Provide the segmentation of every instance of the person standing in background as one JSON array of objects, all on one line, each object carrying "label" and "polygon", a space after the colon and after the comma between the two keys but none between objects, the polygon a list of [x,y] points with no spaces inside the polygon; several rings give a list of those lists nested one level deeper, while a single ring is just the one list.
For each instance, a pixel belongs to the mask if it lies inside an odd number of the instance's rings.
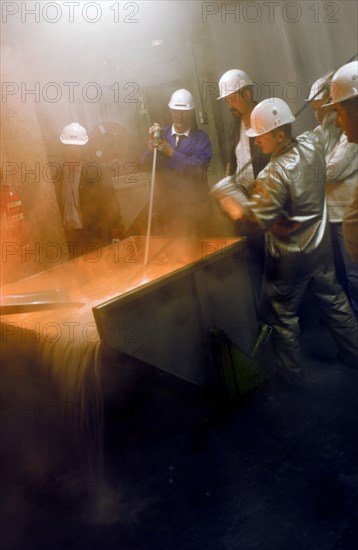
[{"label": "person standing in background", "polygon": [[[254,84],[250,77],[244,71],[237,69],[232,69],[225,72],[218,81],[219,95],[218,100],[225,100],[233,118],[233,123],[231,133],[231,143],[225,171],[226,176],[235,175],[237,183],[249,193],[259,172],[267,165],[270,157],[264,153],[255,143],[255,139],[246,135],[246,130],[250,129],[250,116],[256,104],[254,97]],[[246,220],[235,221],[235,234],[247,236],[247,260],[257,314],[260,318],[260,310],[263,272],[265,259],[264,248],[264,237],[257,224],[253,224]]]},{"label": "person standing in background", "polygon": [[[156,146],[158,151],[157,166],[157,178],[154,198],[153,233],[169,236],[193,237],[210,235],[211,227],[211,207],[207,182],[207,166],[212,157],[212,148],[208,135],[203,131],[197,128],[194,115],[194,100],[192,95],[187,89],[178,89],[172,95],[168,104],[172,119],[172,125],[160,130],[160,137]],[[148,170],[152,167],[152,162],[154,146],[154,134],[160,127],[156,122],[149,130],[149,137],[148,146],[141,159],[141,165]]]},{"label": "person standing in background", "polygon": [[64,127],[60,136],[60,140],[63,145],[63,149],[65,157],[65,161],[62,165],[62,169],[61,180],[56,188],[56,193],[64,228],[67,243],[71,255],[77,256],[83,254],[83,248],[87,243],[87,235],[83,223],[80,202],[80,189],[82,174],[82,170],[87,150],[88,139],[88,133],[85,127],[76,122],[72,122]]},{"label": "person standing in background", "polygon": [[348,143],[347,137],[340,128],[336,127],[335,120],[336,116],[331,106],[326,106],[330,90],[330,77],[322,77],[312,84],[308,100],[310,102],[319,126],[313,131],[322,133],[325,146],[326,170],[326,195],[334,261],[337,277],[344,289],[350,301],[356,316],[358,319],[358,266],[351,259],[346,248],[343,237],[343,218],[345,210],[352,198],[358,175],[358,145],[353,143]]},{"label": "person standing in background", "polygon": [[[358,143],[358,61],[353,61],[344,65],[337,70],[332,79],[330,86],[330,96],[331,100],[330,104],[336,112],[336,124],[342,129],[350,143]],[[346,247],[353,261],[358,264],[358,182],[356,181],[352,199],[345,211],[343,222],[343,234]]]},{"label": "person standing in background", "polygon": [[87,247],[92,246],[96,247],[110,244],[112,240],[112,230],[121,226],[120,217],[120,210],[112,180],[113,173],[105,166],[88,158],[87,144],[89,140],[86,128],[75,122],[64,127],[60,137],[66,159],[62,166],[61,178],[56,188],[56,193],[64,228],[66,239],[71,256],[77,256],[86,252]]}]

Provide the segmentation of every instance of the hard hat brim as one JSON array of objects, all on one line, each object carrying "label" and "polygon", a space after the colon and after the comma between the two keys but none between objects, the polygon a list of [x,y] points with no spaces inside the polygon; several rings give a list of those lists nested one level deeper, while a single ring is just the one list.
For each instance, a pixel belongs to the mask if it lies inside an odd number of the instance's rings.
[{"label": "hard hat brim", "polygon": [[168,103],[168,107],[173,110],[191,111],[194,110],[195,106],[190,107],[184,106],[175,105]]},{"label": "hard hat brim", "polygon": [[264,134],[262,133],[268,133],[266,132],[258,133],[253,130],[251,128],[247,130],[246,129],[245,134],[249,137],[255,137],[259,136]]},{"label": "hard hat brim", "polygon": [[316,95],[318,96],[314,96],[310,98],[308,98],[304,100],[306,102],[310,102],[314,100],[318,100],[318,101],[324,98],[324,95],[323,97],[319,97],[320,94]]},{"label": "hard hat brim", "polygon": [[277,126],[273,126],[273,127],[269,129],[265,129],[265,130],[261,132],[257,132],[251,128],[245,131],[245,134],[249,137],[257,137],[268,133],[274,130],[281,128],[282,126],[286,126],[287,124],[291,124],[295,121],[295,117],[292,115],[289,120],[285,121],[287,122],[282,123]]},{"label": "hard hat brim", "polygon": [[216,98],[216,100],[219,100],[224,99],[224,98],[234,94],[239,90],[237,90],[227,93],[223,94]]},{"label": "hard hat brim", "polygon": [[324,107],[329,106],[330,106],[334,105],[338,103],[342,103],[351,99],[358,97],[358,93],[353,95],[352,95],[344,99],[336,100],[330,100],[330,102],[323,105]]},{"label": "hard hat brim", "polygon": [[237,88],[236,90],[230,91],[227,93],[221,94],[218,98],[217,96],[216,100],[224,99],[224,98],[234,94],[245,89],[246,88],[254,85],[253,82],[250,81],[244,85]]},{"label": "hard hat brim", "polygon": [[83,146],[87,144],[88,140],[88,137],[85,141],[71,140],[67,140],[60,137],[60,140],[62,144],[69,145],[76,145]]}]

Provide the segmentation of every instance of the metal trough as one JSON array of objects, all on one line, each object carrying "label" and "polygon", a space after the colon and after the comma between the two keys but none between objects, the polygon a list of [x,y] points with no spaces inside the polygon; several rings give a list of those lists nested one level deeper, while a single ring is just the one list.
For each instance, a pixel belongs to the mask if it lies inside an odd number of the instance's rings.
[{"label": "metal trough", "polygon": [[[175,239],[151,238],[150,263],[146,266],[144,280],[140,280],[132,289],[92,308],[102,341],[108,346],[196,384],[203,385],[215,384],[216,378],[209,338],[210,331],[214,326],[223,330],[235,344],[248,353],[252,351],[257,331],[257,323],[245,258],[245,238],[201,239]],[[145,239],[138,237],[132,240],[139,263],[143,261]]]},{"label": "metal trough", "polygon": [[[214,369],[209,340],[209,331],[214,327],[224,330],[233,343],[249,354],[252,349],[257,331],[257,323],[247,271],[245,256],[245,238],[170,239],[151,237],[148,265],[143,266],[145,237],[132,237],[103,248],[34,276],[8,285],[1,289],[2,295],[9,295],[40,292],[46,289],[65,288],[71,301],[66,308],[57,309],[58,303],[54,305],[54,311],[35,311],[6,316],[6,321],[35,331],[42,326],[50,327],[55,322],[65,335],[70,321],[76,322],[76,331],[81,334],[82,325],[86,330],[92,320],[104,345],[199,385],[213,384],[215,380]],[[77,346],[77,341],[71,341],[71,346]]]}]

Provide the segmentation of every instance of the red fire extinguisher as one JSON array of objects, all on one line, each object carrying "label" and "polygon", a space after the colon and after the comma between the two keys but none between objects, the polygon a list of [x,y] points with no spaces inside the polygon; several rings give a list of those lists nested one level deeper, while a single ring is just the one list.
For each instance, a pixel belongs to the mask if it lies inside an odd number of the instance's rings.
[{"label": "red fire extinguisher", "polygon": [[1,184],[1,238],[3,242],[10,242],[19,245],[27,245],[28,241],[25,226],[24,216],[22,202],[19,193],[11,188],[10,184]]}]

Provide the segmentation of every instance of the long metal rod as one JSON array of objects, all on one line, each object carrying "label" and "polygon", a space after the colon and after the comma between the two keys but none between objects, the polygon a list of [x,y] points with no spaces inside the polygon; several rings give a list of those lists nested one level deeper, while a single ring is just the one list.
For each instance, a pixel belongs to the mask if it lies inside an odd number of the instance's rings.
[{"label": "long metal rod", "polygon": [[147,264],[148,260],[150,240],[151,230],[153,203],[154,196],[155,180],[156,161],[157,157],[157,147],[155,144],[153,154],[153,159],[151,179],[151,184],[150,195],[149,206],[148,217],[147,228],[145,248],[144,261],[144,266]]}]

